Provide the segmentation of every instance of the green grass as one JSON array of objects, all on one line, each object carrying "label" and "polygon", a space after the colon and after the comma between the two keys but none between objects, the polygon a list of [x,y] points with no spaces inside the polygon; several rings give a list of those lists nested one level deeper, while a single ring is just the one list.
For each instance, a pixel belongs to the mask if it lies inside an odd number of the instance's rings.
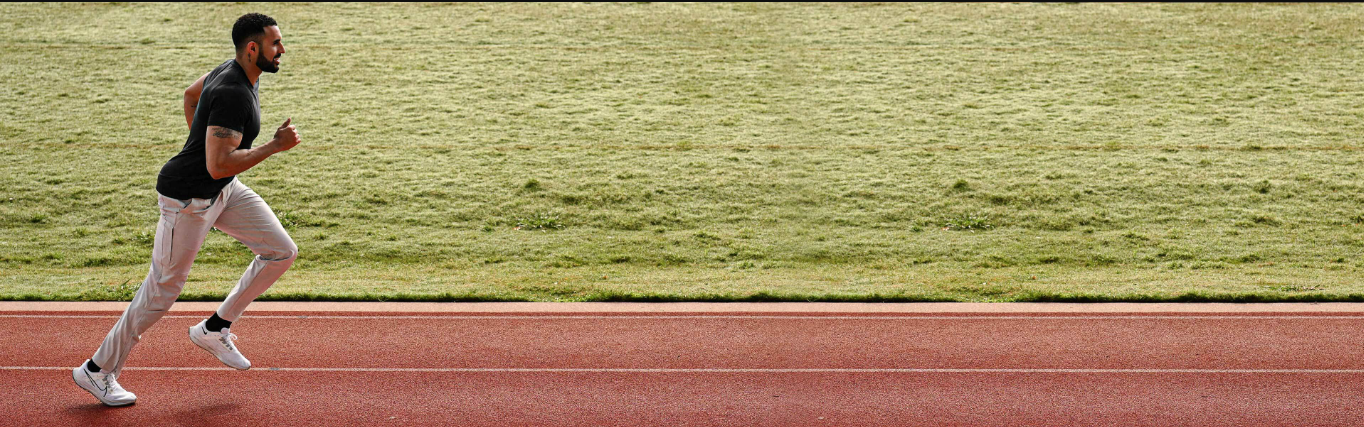
[{"label": "green grass", "polygon": [[[299,262],[263,299],[375,300],[910,301],[1364,301],[1364,152],[1363,7],[1357,5],[861,4],[591,4],[404,5],[0,4],[0,299],[126,299],[145,275],[156,218],[155,171],[184,144],[180,94],[192,80],[230,56],[230,22],[249,10],[278,18],[288,48],[281,73],[262,77],[263,129],[292,116],[305,142],[240,176],[272,205],[301,248]],[[243,246],[215,231],[206,242],[182,299],[220,299],[251,257]]]}]

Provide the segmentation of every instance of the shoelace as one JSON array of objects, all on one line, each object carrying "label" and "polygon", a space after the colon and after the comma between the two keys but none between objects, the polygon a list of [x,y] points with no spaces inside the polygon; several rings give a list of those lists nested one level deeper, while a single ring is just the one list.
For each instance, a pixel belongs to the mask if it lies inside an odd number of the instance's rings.
[{"label": "shoelace", "polygon": [[121,385],[116,381],[116,375],[112,374],[108,374],[104,376],[105,394],[107,395],[116,389],[121,389]]},{"label": "shoelace", "polygon": [[234,350],[232,343],[230,342],[239,339],[234,333],[229,333],[225,335],[220,334],[219,341],[229,350]]}]

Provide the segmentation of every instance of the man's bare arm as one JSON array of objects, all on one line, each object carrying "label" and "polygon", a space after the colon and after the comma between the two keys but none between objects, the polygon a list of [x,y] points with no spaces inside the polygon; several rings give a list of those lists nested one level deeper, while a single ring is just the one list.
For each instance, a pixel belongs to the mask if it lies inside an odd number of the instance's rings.
[{"label": "man's bare arm", "polygon": [[184,95],[184,112],[186,117],[187,125],[192,128],[192,123],[199,99],[202,93],[204,82],[210,73],[206,73],[185,90]]},{"label": "man's bare arm", "polygon": [[242,137],[241,133],[231,129],[210,125],[207,129],[205,152],[208,171],[212,178],[219,179],[237,175],[253,167],[272,155],[293,148],[301,141],[290,119],[277,129],[273,139],[263,145],[246,149],[239,149]]}]

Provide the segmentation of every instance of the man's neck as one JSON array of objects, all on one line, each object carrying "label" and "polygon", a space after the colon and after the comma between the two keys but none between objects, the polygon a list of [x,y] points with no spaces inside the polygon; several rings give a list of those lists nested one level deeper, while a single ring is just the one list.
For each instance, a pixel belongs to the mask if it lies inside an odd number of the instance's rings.
[{"label": "man's neck", "polygon": [[262,72],[262,70],[253,63],[240,56],[234,59],[240,67],[244,70],[252,86],[256,85],[259,77]]}]

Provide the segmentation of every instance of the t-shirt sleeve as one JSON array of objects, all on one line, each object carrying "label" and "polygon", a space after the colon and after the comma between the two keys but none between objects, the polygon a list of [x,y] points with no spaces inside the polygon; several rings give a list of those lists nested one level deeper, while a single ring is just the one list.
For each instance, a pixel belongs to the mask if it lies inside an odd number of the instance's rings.
[{"label": "t-shirt sleeve", "polygon": [[245,95],[239,91],[227,90],[220,90],[215,92],[212,101],[208,106],[209,110],[207,122],[207,126],[217,126],[234,130],[243,133],[249,118],[248,115],[251,111],[251,106]]}]

